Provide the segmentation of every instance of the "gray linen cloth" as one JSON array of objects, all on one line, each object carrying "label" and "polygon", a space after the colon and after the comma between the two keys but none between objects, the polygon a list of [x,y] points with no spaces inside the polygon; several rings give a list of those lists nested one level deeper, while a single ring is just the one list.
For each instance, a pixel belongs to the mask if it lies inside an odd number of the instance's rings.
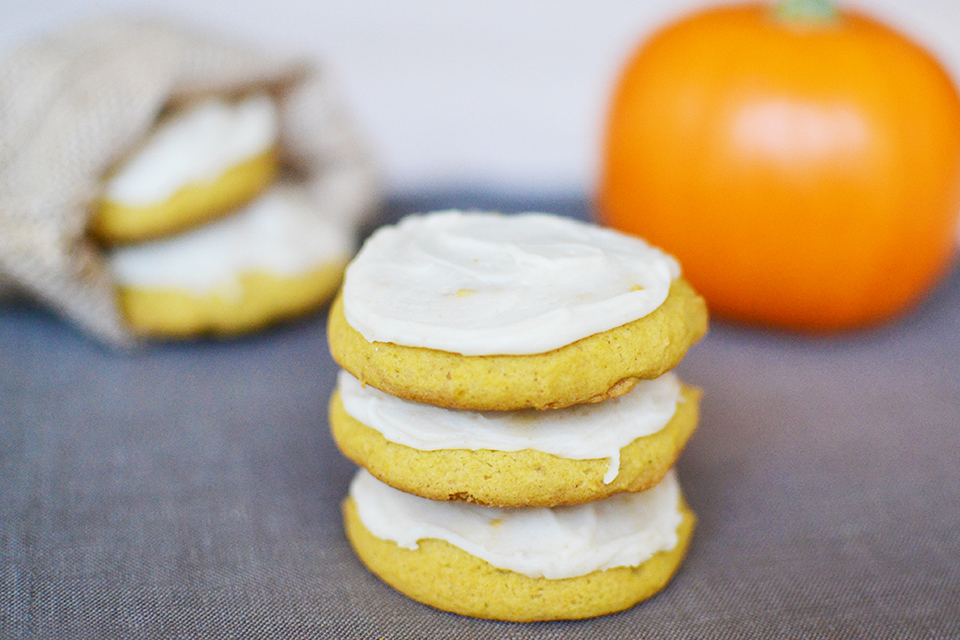
[{"label": "gray linen cloth", "polygon": [[[661,594],[627,611],[587,621],[516,624],[466,618],[421,605],[388,587],[364,568],[344,538],[340,507],[355,468],[335,447],[325,413],[338,371],[326,342],[323,313],[235,341],[166,344],[133,353],[105,351],[38,309],[0,308],[0,639],[206,638],[599,640],[778,639],[960,639],[960,270],[955,270],[921,308],[899,322],[865,331],[824,338],[768,332],[715,322],[705,339],[693,347],[678,368],[682,379],[705,390],[700,426],[678,463],[680,481],[699,522],[689,554],[675,579]],[[390,216],[446,207],[586,213],[585,203],[442,194],[389,205]]]}]

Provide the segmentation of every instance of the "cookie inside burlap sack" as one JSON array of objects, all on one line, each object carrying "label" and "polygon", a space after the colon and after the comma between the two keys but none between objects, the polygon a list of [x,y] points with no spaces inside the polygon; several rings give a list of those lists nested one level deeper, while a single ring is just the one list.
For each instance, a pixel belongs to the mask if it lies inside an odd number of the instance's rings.
[{"label": "cookie inside burlap sack", "polygon": [[80,25],[23,46],[0,59],[0,294],[18,289],[72,321],[90,335],[113,346],[136,343],[117,306],[114,284],[101,248],[86,234],[92,207],[102,195],[104,174],[147,135],[164,109],[199,95],[232,95],[263,89],[277,100],[279,119],[279,151],[283,166],[319,210],[336,217],[355,230],[379,203],[379,188],[373,164],[351,124],[349,115],[326,75],[312,63],[268,56],[261,51],[161,20],[110,18]]}]

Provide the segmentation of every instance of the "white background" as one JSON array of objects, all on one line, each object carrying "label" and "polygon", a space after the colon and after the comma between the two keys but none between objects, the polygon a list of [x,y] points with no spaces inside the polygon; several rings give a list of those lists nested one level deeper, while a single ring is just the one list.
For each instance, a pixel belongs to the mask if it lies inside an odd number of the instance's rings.
[{"label": "white background", "polygon": [[[391,191],[397,194],[463,187],[510,193],[545,194],[592,193],[596,172],[600,132],[607,100],[619,69],[640,38],[663,22],[702,4],[703,0],[351,0],[275,0],[271,2],[239,0],[0,0],[0,55],[23,41],[79,19],[116,11],[178,17],[189,24],[248,41],[268,51],[297,54],[320,61],[337,78],[361,128],[379,160]],[[938,55],[955,79],[960,78],[960,0],[860,0],[848,3],[885,20],[925,44]]]}]

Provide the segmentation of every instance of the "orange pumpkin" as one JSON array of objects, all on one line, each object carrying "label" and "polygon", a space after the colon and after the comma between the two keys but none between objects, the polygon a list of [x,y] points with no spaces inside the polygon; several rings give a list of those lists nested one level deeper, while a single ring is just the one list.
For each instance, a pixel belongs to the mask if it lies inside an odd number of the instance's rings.
[{"label": "orange pumpkin", "polygon": [[711,8],[690,16],[657,33],[636,52],[618,83],[607,123],[597,207],[600,222],[643,237],[677,256],[687,277],[700,290],[716,314],[755,323],[809,330],[833,330],[871,323],[901,313],[929,290],[951,265],[956,249],[960,211],[960,100],[947,74],[927,52],[896,32],[865,16],[843,12],[824,19],[778,17],[768,5]]}]

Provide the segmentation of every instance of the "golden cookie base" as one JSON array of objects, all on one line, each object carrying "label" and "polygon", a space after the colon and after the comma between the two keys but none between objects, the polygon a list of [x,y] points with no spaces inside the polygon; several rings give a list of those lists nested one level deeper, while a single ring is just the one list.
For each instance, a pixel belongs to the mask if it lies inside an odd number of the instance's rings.
[{"label": "golden cookie base", "polygon": [[611,330],[599,333],[547,353],[526,355],[465,356],[449,352],[380,342],[370,343],[346,322],[341,296],[337,296],[331,308],[328,326],[328,336],[332,354],[338,364],[362,381],[395,396],[442,407],[481,410],[512,410],[526,408],[557,408],[587,402],[595,402],[627,393],[641,379],[651,379],[676,366],[688,348],[707,331],[707,312],[705,303],[684,279],[674,280],[665,302],[649,315]]},{"label": "golden cookie base", "polygon": [[89,228],[92,235],[102,242],[110,245],[142,241],[166,236],[211,220],[250,201],[274,180],[280,170],[277,150],[271,150],[234,166],[212,182],[192,183],[183,187],[167,200],[149,206],[132,206],[104,199],[92,216]]},{"label": "golden cookie base", "polygon": [[405,492],[438,501],[460,500],[485,506],[506,507],[549,507],[584,503],[626,491],[643,491],[656,485],[673,465],[697,427],[701,390],[685,385],[675,415],[665,427],[656,433],[638,438],[620,450],[620,471],[612,482],[605,484],[602,480],[610,465],[607,459],[573,460],[534,450],[506,451],[453,449],[423,451],[389,441],[378,431],[365,425],[346,413],[339,392],[335,392],[330,401],[330,424],[334,438],[342,453],[383,482]]},{"label": "golden cookie base", "polygon": [[637,567],[619,567],[566,579],[531,578],[523,574],[497,568],[451,544],[437,539],[421,540],[417,549],[403,549],[393,542],[374,537],[361,522],[354,501],[348,497],[343,506],[346,535],[355,552],[367,568],[392,587],[419,602],[447,611],[473,617],[520,622],[590,618],[626,609],[654,595],[666,586],[677,570],[686,554],[695,527],[695,517],[681,498],[682,521],[678,529],[678,543],[672,550],[659,552]]},{"label": "golden cookie base", "polygon": [[148,289],[121,287],[118,292],[118,303],[132,331],[139,336],[154,338],[185,338],[203,335],[228,336],[252,331],[282,320],[302,315],[318,307],[332,298],[340,284],[345,266],[345,261],[336,261],[299,276],[278,276],[263,272],[241,274],[234,285],[202,295],[179,289]]}]

